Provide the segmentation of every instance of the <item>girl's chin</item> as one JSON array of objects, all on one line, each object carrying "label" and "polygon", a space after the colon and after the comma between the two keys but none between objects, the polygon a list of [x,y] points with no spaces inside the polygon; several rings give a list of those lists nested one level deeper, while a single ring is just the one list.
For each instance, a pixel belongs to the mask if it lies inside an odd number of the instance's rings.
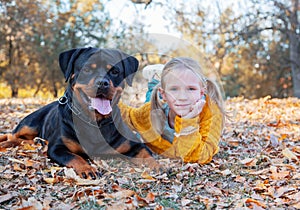
[{"label": "girl's chin", "polygon": [[189,112],[189,110],[181,110],[176,112],[177,115],[182,117],[183,116],[187,115]]}]

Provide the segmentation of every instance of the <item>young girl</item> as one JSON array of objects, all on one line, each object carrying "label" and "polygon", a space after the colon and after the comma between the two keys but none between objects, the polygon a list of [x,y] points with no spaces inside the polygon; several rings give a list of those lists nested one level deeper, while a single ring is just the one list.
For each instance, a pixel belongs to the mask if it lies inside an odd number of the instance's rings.
[{"label": "young girl", "polygon": [[183,57],[179,57],[171,60],[164,66],[161,76],[161,80],[154,88],[150,101],[138,108],[129,107],[121,102],[119,104],[123,119],[131,128],[139,133],[149,148],[154,152],[166,157],[175,158],[180,158],[185,162],[196,162],[202,164],[210,162],[219,149],[218,145],[224,122],[225,111],[223,105],[223,100],[218,86],[212,81],[204,76],[200,66],[194,59]]}]

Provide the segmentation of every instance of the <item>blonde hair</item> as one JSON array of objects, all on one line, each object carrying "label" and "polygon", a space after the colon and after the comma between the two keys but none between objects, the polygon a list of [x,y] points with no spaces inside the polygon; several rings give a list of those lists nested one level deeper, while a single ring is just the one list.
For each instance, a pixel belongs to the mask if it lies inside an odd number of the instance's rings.
[{"label": "blonde hair", "polygon": [[162,71],[161,77],[161,81],[156,85],[151,96],[151,120],[154,128],[157,132],[161,134],[164,128],[165,123],[167,119],[163,111],[163,102],[160,98],[159,92],[159,88],[164,89],[166,83],[165,78],[168,73],[174,70],[183,69],[188,69],[192,71],[199,77],[200,81],[204,87],[206,96],[207,94],[210,99],[208,105],[213,102],[217,105],[219,109],[223,116],[223,127],[224,125],[226,113],[225,109],[225,105],[220,88],[219,87],[216,82],[210,79],[205,77],[202,69],[199,63],[192,58],[184,57],[176,57],[171,60],[167,63],[165,65]]}]

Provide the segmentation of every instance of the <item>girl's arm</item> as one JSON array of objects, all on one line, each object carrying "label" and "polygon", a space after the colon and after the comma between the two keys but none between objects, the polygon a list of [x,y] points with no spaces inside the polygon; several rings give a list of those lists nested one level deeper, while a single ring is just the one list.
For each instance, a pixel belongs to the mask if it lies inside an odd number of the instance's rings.
[{"label": "girl's arm", "polygon": [[149,102],[144,104],[143,106],[136,108],[130,106],[125,104],[121,101],[117,104],[120,109],[121,114],[122,118],[127,125],[133,130],[139,132],[144,132],[150,129],[151,128],[150,115],[150,104]]}]

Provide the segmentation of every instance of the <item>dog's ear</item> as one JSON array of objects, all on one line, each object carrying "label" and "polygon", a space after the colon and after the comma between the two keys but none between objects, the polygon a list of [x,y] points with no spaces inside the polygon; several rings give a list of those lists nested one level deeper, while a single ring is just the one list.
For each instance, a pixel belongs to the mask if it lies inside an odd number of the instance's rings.
[{"label": "dog's ear", "polygon": [[124,68],[124,75],[126,79],[127,84],[130,86],[132,86],[133,76],[134,78],[134,73],[138,70],[139,62],[136,58],[132,56],[129,56],[122,60],[122,61]]},{"label": "dog's ear", "polygon": [[59,56],[59,64],[62,71],[64,75],[66,83],[68,81],[70,77],[74,72],[74,64],[77,59],[82,54],[90,51],[95,49],[96,48],[89,47],[87,48],[77,48],[62,52]]}]

